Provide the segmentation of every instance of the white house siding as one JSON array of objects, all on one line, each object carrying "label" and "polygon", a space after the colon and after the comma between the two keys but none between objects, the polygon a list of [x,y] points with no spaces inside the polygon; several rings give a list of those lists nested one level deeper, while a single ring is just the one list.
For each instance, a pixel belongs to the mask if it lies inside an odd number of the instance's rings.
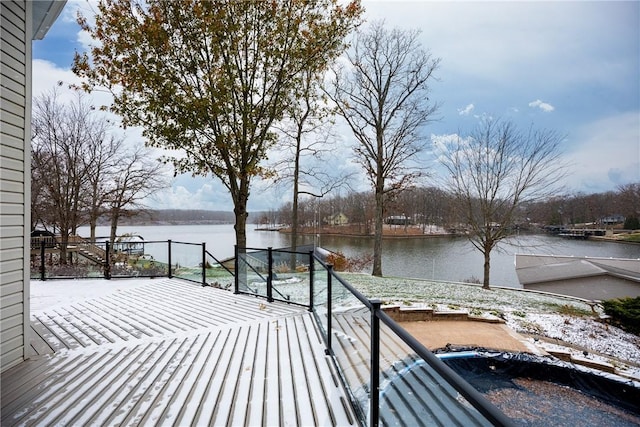
[{"label": "white house siding", "polygon": [[29,254],[28,229],[30,222],[30,129],[29,123],[31,96],[29,80],[31,75],[31,2],[4,2],[0,3],[1,26],[0,65],[0,102],[0,244],[0,370],[5,370],[25,359],[29,351],[28,341],[29,313]]}]

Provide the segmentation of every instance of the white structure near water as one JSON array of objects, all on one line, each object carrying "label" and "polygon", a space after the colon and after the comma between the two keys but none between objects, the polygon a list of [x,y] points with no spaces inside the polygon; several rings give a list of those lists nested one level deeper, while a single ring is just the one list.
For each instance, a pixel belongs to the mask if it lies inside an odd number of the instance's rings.
[{"label": "white structure near water", "polygon": [[541,255],[528,255],[516,254],[516,271],[519,281],[525,289],[542,291],[572,296],[589,300],[604,300],[627,297],[640,297],[640,259],[630,259]]}]

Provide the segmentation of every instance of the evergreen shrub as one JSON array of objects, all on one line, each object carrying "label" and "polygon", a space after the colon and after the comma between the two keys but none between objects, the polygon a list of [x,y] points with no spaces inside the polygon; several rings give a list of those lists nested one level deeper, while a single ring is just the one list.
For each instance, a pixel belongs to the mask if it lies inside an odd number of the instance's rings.
[{"label": "evergreen shrub", "polygon": [[604,312],[611,317],[612,323],[633,334],[640,334],[640,297],[633,298],[629,297],[624,298],[603,301]]},{"label": "evergreen shrub", "polygon": [[635,230],[640,229],[640,220],[639,218],[634,216],[630,216],[625,219],[624,225],[624,229],[629,230]]}]

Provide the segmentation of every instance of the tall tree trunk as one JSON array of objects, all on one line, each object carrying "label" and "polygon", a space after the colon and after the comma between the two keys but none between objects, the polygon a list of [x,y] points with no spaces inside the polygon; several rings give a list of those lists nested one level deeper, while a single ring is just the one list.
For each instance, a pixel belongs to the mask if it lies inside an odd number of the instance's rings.
[{"label": "tall tree trunk", "polygon": [[96,239],[96,230],[97,222],[95,218],[92,218],[90,221],[90,241],[91,243],[95,243]]},{"label": "tall tree trunk", "polygon": [[247,266],[245,262],[245,256],[247,243],[246,234],[246,225],[248,213],[246,209],[248,198],[248,183],[246,186],[241,183],[239,192],[237,190],[237,197],[234,197],[234,206],[235,222],[234,227],[236,239],[237,251],[237,264],[238,268],[235,272],[240,290],[247,290]]},{"label": "tall tree trunk", "polygon": [[[299,185],[300,158],[301,136],[300,127],[297,136],[296,144],[293,183],[292,219],[290,242],[291,250],[295,253],[297,245],[298,219],[298,207]],[[290,267],[292,271],[295,271],[296,265],[296,254],[292,252],[290,261]]]},{"label": "tall tree trunk", "polygon": [[295,255],[297,244],[298,218],[298,188],[297,177],[294,181],[294,193],[292,207],[292,221],[290,241],[291,250],[290,267],[292,271],[295,271],[296,265],[296,253]]},{"label": "tall tree trunk", "polygon": [[68,262],[68,251],[67,251],[69,239],[69,232],[65,230],[66,231],[63,231],[61,226],[60,240],[59,244],[60,248],[60,260],[59,262],[66,265]]},{"label": "tall tree trunk", "polygon": [[247,206],[249,195],[249,180],[245,177],[241,177],[237,190],[231,193],[235,193],[234,200],[234,206],[235,222],[234,227],[236,238],[236,245],[244,251],[247,246],[246,230],[247,216],[248,218]]},{"label": "tall tree trunk", "polygon": [[484,257],[484,261],[483,284],[483,289],[490,289],[490,255],[491,247],[485,247],[483,253]]},{"label": "tall tree trunk", "polygon": [[383,233],[384,195],[382,188],[376,188],[375,198],[376,202],[375,211],[375,216],[374,223],[375,221],[374,234],[374,254],[372,275],[382,277],[382,239]]},{"label": "tall tree trunk", "polygon": [[111,213],[110,230],[109,243],[110,241],[110,252],[113,253],[113,246],[117,236],[117,228],[120,215],[120,213],[119,209],[113,208]]}]

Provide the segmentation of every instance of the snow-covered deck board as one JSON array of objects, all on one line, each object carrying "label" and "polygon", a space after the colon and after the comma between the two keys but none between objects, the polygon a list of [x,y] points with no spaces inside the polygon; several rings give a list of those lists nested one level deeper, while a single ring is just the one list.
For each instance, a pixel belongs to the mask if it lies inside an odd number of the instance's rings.
[{"label": "snow-covered deck board", "polygon": [[267,303],[263,300],[175,280],[157,278],[142,286],[119,291],[90,300],[80,301],[34,313],[33,326],[41,338],[34,342],[34,348],[53,349],[54,353],[38,356],[3,373],[1,379],[2,425],[346,425],[355,424],[346,396],[328,359],[311,313],[301,308],[280,303]]}]

